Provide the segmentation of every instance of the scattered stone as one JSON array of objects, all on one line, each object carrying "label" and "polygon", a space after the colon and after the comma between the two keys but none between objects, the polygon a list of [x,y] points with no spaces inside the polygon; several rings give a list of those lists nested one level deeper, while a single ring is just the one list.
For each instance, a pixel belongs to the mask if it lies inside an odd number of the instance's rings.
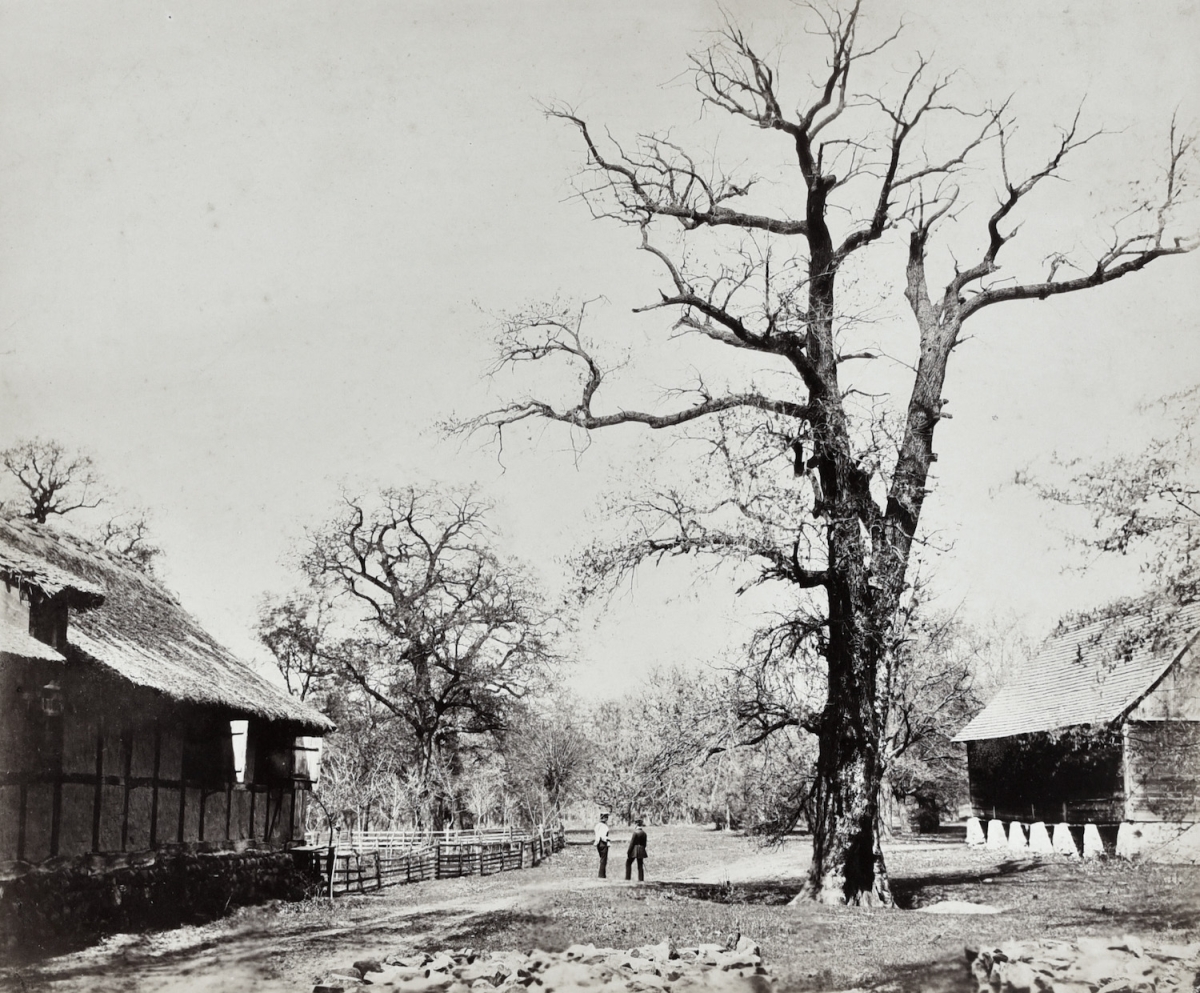
[{"label": "scattered stone", "polygon": [[1074,943],[1058,941],[1034,941],[1008,942],[999,947],[970,945],[965,948],[968,965],[981,993],[1151,993],[1200,989],[1196,979],[1200,973],[1200,943],[1190,946],[1149,946],[1137,936],[1126,935],[1117,940],[1082,936]]},{"label": "scattered stone", "polygon": [[703,990],[707,993],[765,993],[773,989],[756,942],[746,936],[735,934],[723,945],[716,943],[678,949],[669,938],[657,944],[626,950],[599,948],[592,944],[574,944],[561,953],[497,951],[484,956],[466,949],[442,951],[432,955],[389,954],[382,966],[377,960],[361,959],[353,970],[371,979],[334,975],[327,977],[324,989],[314,993],[333,993],[336,986],[344,993],[360,992],[366,984],[400,993],[553,993],[577,990],[595,993],[666,993]]}]

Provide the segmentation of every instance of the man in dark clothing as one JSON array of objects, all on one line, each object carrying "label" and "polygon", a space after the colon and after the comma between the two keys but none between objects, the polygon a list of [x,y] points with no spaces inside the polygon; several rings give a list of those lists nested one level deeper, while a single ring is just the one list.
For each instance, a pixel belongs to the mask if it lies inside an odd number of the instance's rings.
[{"label": "man in dark clothing", "polygon": [[635,823],[635,829],[631,837],[627,852],[626,871],[625,879],[630,881],[633,863],[637,862],[638,881],[644,881],[644,863],[647,853],[647,835],[644,829],[642,820],[638,819]]}]

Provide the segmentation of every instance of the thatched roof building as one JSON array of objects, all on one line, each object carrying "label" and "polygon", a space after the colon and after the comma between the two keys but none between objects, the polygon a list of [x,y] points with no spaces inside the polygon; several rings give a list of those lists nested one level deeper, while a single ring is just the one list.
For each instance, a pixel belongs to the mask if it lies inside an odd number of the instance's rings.
[{"label": "thatched roof building", "polygon": [[11,587],[60,602],[71,610],[66,643],[57,652],[28,635],[11,619],[0,628],[0,650],[29,658],[69,658],[75,662],[103,667],[138,687],[154,690],[178,701],[220,705],[244,716],[294,722],[313,734],[332,730],[332,721],[272,684],[214,640],[161,584],[113,553],[71,533],[25,521],[0,521],[0,580]]},{"label": "thatched roof building", "polygon": [[328,717],[274,685],[210,637],[163,585],[119,556],[77,535],[25,521],[0,520],[0,866],[40,864],[56,857],[171,850],[283,849],[303,840],[307,795],[318,775],[320,736],[334,727]]}]

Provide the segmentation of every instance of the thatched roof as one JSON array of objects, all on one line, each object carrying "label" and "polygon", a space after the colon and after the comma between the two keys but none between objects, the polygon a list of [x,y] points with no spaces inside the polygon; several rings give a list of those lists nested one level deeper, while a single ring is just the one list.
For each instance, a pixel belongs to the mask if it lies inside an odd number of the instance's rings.
[{"label": "thatched roof", "polygon": [[22,520],[0,521],[0,575],[20,574],[26,582],[37,585],[41,576],[49,586],[40,587],[49,594],[67,590],[69,598],[86,595],[99,606],[71,610],[68,625],[68,660],[101,666],[139,686],[157,690],[176,700],[226,707],[243,715],[298,723],[309,732],[331,731],[333,723],[309,705],[278,689],[210,637],[162,585],[114,553],[69,532]]},{"label": "thatched roof", "polygon": [[41,661],[66,662],[64,656],[54,649],[31,636],[26,629],[15,624],[8,618],[0,615],[0,655],[14,656],[23,659]]},{"label": "thatched roof", "polygon": [[1124,719],[1186,654],[1200,633],[1200,603],[1174,609],[1136,609],[1062,631],[1049,638],[1040,651],[953,740],[966,741],[997,738],[1082,725],[1101,725]]},{"label": "thatched roof", "polygon": [[17,547],[0,544],[0,578],[11,584],[21,588],[30,587],[37,588],[50,597],[61,595],[72,607],[85,608],[98,606],[104,600],[104,591],[95,584],[84,580],[52,565],[39,557],[28,554]]}]

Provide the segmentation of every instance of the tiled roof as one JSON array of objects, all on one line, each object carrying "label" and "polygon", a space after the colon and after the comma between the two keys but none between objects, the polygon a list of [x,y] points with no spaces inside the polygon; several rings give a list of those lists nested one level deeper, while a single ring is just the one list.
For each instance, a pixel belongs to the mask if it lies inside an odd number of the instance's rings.
[{"label": "tiled roof", "polygon": [[1200,604],[1191,604],[1168,613],[1165,609],[1133,611],[1123,616],[1098,621],[1050,637],[1036,657],[1011,679],[976,717],[953,738],[957,741],[991,739],[1085,724],[1104,724],[1120,717],[1156,683],[1200,631]]},{"label": "tiled roof", "polygon": [[93,608],[70,610],[65,654],[71,659],[108,668],[136,685],[158,690],[174,699],[217,705],[244,714],[297,723],[311,732],[325,733],[335,725],[317,710],[269,682],[208,635],[165,587],[115,554],[69,532],[23,520],[0,521],[0,565],[19,566],[25,581],[37,584],[43,578],[55,588],[103,593],[92,598]]}]

